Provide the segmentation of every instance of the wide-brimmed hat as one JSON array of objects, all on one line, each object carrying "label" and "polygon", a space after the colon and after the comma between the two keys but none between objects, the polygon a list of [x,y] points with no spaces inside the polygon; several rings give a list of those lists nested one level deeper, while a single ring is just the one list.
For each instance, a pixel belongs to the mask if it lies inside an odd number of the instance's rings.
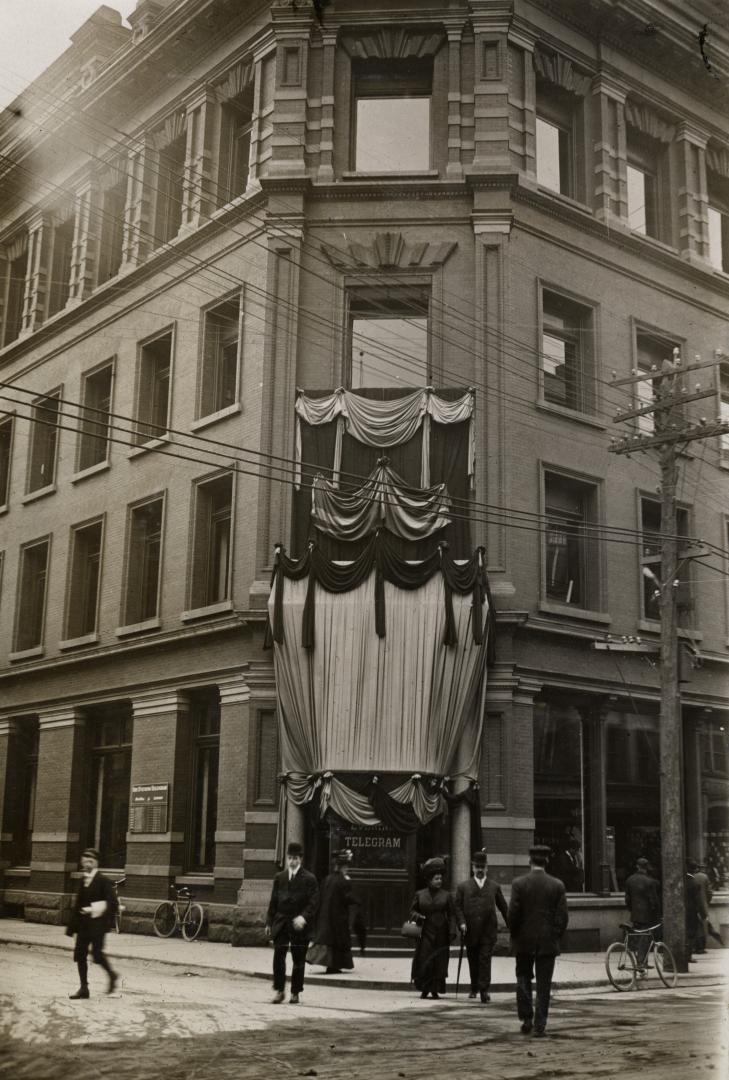
[{"label": "wide-brimmed hat", "polygon": [[437,874],[445,874],[445,861],[437,856],[426,861],[422,868],[424,877],[429,881]]}]

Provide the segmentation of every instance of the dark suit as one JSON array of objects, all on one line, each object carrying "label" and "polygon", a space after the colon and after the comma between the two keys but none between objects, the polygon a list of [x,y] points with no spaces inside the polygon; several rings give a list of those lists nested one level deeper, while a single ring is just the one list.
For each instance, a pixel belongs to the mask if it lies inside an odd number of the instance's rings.
[{"label": "dark suit", "polygon": [[[283,991],[285,986],[287,949],[291,947],[292,963],[291,993],[298,994],[303,988],[306,952],[313,930],[313,924],[318,905],[319,893],[317,882],[313,874],[301,867],[290,881],[288,868],[274,877],[271,897],[265,923],[270,927],[274,946],[273,981],[275,991]],[[300,915],[306,922],[304,929],[298,930],[293,926],[293,920]]]},{"label": "dark suit", "polygon": [[[116,905],[116,898],[112,882],[97,870],[87,887],[82,880],[76,895],[66,933],[70,936],[76,935],[74,958],[77,964],[81,987],[88,988],[88,965],[87,960],[89,945],[92,950],[93,962],[103,968],[112,979],[112,970],[103,950],[104,938],[113,921],[113,915]],[[96,917],[83,913],[82,909],[101,901],[106,902],[106,912]]]},{"label": "dark suit", "polygon": [[[536,1031],[545,1029],[548,1015],[552,978],[556,956],[560,954],[560,941],[568,924],[568,914],[564,884],[541,869],[533,868],[529,873],[513,881],[508,913],[508,919],[511,938],[511,952],[516,958],[517,1006],[519,1019],[531,1023],[533,1018]],[[536,972],[536,1008],[532,1000],[532,980]]]},{"label": "dark suit", "polygon": [[642,871],[638,870],[628,877],[625,884],[625,904],[630,913],[632,922],[637,929],[655,925],[661,920],[661,893],[658,881]]},{"label": "dark suit", "polygon": [[491,982],[491,958],[497,939],[497,906],[507,926],[507,906],[500,887],[497,883],[485,879],[481,887],[473,877],[457,885],[455,900],[456,920],[459,927],[465,924],[466,932],[464,939],[469,967],[471,991],[487,995]]}]

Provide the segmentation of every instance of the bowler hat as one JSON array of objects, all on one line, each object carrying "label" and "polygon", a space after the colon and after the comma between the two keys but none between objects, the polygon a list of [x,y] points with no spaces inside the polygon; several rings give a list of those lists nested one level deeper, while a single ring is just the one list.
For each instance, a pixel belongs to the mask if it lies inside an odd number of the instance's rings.
[{"label": "bowler hat", "polygon": [[487,864],[487,857],[486,852],[480,850],[473,853],[471,860],[472,865],[479,867],[485,867]]},{"label": "bowler hat", "polygon": [[535,845],[529,848],[529,853],[530,857],[534,857],[542,859],[548,859],[551,854],[551,848],[547,845]]},{"label": "bowler hat", "polygon": [[82,858],[87,857],[93,858],[97,863],[100,862],[100,854],[98,849],[93,848],[89,847],[83,851],[81,856]]},{"label": "bowler hat", "polygon": [[287,856],[303,856],[303,848],[301,844],[297,842],[293,841],[288,843],[287,850]]}]

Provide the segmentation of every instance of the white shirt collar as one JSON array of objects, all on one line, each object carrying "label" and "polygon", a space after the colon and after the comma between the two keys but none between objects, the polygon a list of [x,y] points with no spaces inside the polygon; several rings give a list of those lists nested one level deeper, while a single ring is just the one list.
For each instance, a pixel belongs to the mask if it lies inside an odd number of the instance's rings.
[{"label": "white shirt collar", "polygon": [[83,871],[84,877],[84,885],[87,886],[89,885],[98,871],[98,868],[94,868],[88,872]]},{"label": "white shirt collar", "polygon": [[473,879],[480,889],[483,887],[486,881],[486,876],[480,878],[474,875]]}]

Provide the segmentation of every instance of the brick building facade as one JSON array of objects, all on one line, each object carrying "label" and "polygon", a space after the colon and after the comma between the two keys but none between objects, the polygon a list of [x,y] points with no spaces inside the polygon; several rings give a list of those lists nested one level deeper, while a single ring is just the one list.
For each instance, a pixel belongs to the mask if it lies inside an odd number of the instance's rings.
[{"label": "brick building facade", "polygon": [[[271,656],[263,644],[273,547],[295,537],[294,457],[296,388],[320,395],[341,385],[369,393],[411,386],[475,390],[476,472],[467,512],[472,542],[485,545],[497,619],[497,660],[488,677],[480,782],[482,839],[494,874],[508,885],[536,836],[562,855],[576,843],[583,851],[586,898],[575,924],[588,942],[638,854],[659,858],[658,747],[659,674],[651,656],[594,650],[607,635],[659,641],[652,573],[660,524],[656,462],[607,454],[613,414],[635,401],[611,385],[611,373],[647,370],[677,346],[685,358],[729,350],[729,100],[695,45],[702,21],[676,4],[475,0],[406,4],[139,0],[129,29],[105,6],[80,28],[68,50],[0,117],[0,804],[3,816],[0,888],[5,906],[30,918],[60,922],[82,845],[99,844],[109,868],[126,874],[127,907],[138,930],[172,882],[191,882],[208,911],[211,936],[228,937],[235,910],[244,923],[259,918],[271,873],[278,816],[276,695]],[[729,623],[727,442],[716,437],[683,457],[678,532],[708,544],[709,557],[683,564],[678,598],[686,665],[683,695],[687,848],[727,884]],[[729,367],[710,371],[716,400],[686,406],[691,415],[728,415]],[[729,25],[712,23],[712,64],[729,68]],[[469,850],[455,820],[437,836],[459,866]],[[166,791],[164,818],[154,822],[143,801],[149,784]],[[651,400],[650,375],[637,398]]]}]

